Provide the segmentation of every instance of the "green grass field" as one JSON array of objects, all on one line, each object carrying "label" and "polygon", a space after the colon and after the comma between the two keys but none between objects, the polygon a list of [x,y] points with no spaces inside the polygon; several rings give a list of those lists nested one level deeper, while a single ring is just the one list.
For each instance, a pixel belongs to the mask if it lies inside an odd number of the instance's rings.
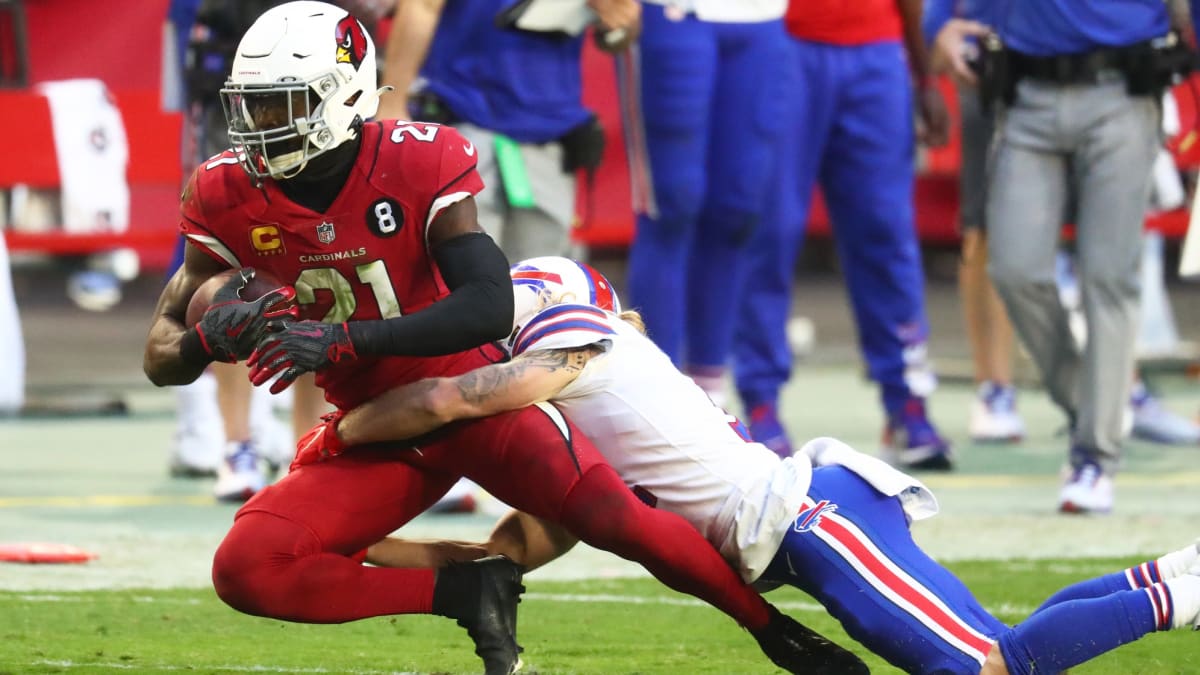
[{"label": "green grass field", "polygon": [[[469,673],[480,670],[465,632],[446,619],[423,616],[384,618],[334,626],[301,625],[243,616],[225,607],[210,590],[136,590],[0,593],[0,673],[196,672],[333,673]],[[759,652],[753,640],[718,612],[642,578],[580,582],[531,582],[521,609],[520,633],[527,673],[630,674],[777,673]],[[1060,561],[963,562],[952,567],[1005,622],[1018,622],[1039,598],[1072,581],[1137,562],[1128,558]],[[1119,675],[1200,672],[1198,636],[1188,631],[1152,635],[1072,672]],[[856,645],[806,596],[791,589],[780,589],[767,596],[790,614],[861,653],[875,673],[897,672]]]}]

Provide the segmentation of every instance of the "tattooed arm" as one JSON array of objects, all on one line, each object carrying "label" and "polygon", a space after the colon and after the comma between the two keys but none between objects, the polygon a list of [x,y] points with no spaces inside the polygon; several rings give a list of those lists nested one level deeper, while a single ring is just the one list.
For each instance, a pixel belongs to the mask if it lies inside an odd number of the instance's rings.
[{"label": "tattooed arm", "polygon": [[415,437],[455,420],[482,417],[549,400],[577,377],[591,358],[602,351],[599,347],[588,346],[580,348],[536,351],[522,355],[506,363],[490,365],[453,378],[430,378],[394,389],[350,411],[337,423],[336,432],[340,443],[346,446]]}]

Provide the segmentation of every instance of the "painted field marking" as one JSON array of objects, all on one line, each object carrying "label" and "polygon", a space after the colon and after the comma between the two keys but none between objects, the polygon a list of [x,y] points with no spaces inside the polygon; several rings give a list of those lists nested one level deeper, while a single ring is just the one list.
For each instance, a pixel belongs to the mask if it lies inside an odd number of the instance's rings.
[{"label": "painted field marking", "polygon": [[218,506],[217,502],[212,496],[200,495],[138,495],[92,495],[70,496],[41,496],[0,498],[0,508],[73,508],[118,507],[195,506]]},{"label": "painted field marking", "polygon": [[[289,668],[276,666],[258,665],[247,666],[243,665],[206,665],[201,669],[208,671],[245,673],[346,673],[352,675],[420,675],[419,673],[399,672],[388,670],[348,670],[341,668],[334,670],[323,668]],[[142,663],[134,664],[115,662],[76,662],[68,660],[38,660],[23,664],[29,666],[47,666],[65,669],[85,668],[90,669],[98,668],[131,671],[145,671],[149,669],[156,671],[193,671],[197,668],[191,665],[183,666],[164,664],[150,664]]]},{"label": "painted field marking", "polygon": [[[570,603],[605,603],[620,604],[695,607],[709,607],[708,603],[695,598],[658,596],[635,596],[620,594],[560,593],[527,592],[521,595],[523,601]],[[43,602],[47,603],[66,602],[95,603],[95,597],[90,595],[21,593],[10,595],[17,600],[34,603]],[[825,612],[825,608],[816,602],[798,601],[781,601],[774,603],[779,609],[806,612]],[[193,599],[184,600],[156,598],[149,596],[138,596],[132,599],[137,602],[158,603],[173,605],[197,605],[200,601]],[[1031,613],[1037,607],[1016,605],[1006,603],[997,607],[998,613],[1024,615]],[[0,601],[9,594],[0,592]]]}]

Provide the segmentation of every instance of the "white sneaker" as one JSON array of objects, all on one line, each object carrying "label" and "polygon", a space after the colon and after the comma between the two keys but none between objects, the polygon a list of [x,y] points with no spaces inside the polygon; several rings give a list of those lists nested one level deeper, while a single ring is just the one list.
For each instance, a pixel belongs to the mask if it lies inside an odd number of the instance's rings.
[{"label": "white sneaker", "polygon": [[221,460],[222,451],[225,440],[220,425],[215,426],[186,428],[178,430],[173,437],[172,441],[169,464],[169,473],[172,477],[185,478],[211,477],[217,475]]},{"label": "white sneaker", "polygon": [[1132,416],[1132,425],[1131,434],[1136,438],[1152,442],[1170,445],[1200,445],[1200,426],[1197,422],[1172,412],[1161,404],[1159,400],[1141,388],[1135,390],[1131,398]]},{"label": "white sneaker", "polygon": [[1025,433],[1025,424],[1015,408],[1015,388],[992,382],[980,383],[976,398],[972,401],[968,426],[968,434],[973,441],[981,443],[1015,443],[1020,441]]},{"label": "white sneaker", "polygon": [[1059,512],[1075,514],[1105,514],[1111,511],[1114,501],[1114,494],[1112,478],[1102,470],[1100,466],[1094,462],[1085,462],[1078,466],[1065,472],[1066,479],[1060,493]]},{"label": "white sneaker", "polygon": [[214,488],[214,496],[220,501],[245,501],[265,487],[265,478],[259,465],[259,455],[251,441],[234,441],[227,444],[225,458],[218,468],[218,478]]}]

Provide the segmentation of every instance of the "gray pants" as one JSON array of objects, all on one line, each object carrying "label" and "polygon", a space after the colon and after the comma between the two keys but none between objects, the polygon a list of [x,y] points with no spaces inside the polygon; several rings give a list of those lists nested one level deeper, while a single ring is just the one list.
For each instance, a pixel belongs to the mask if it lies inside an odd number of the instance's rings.
[{"label": "gray pants", "polygon": [[[986,213],[990,261],[989,272],[1022,341],[1038,367],[1049,395],[1073,419],[1073,445],[1081,451],[1073,461],[1096,460],[1108,471],[1115,470],[1123,440],[1122,421],[1129,395],[1138,309],[1141,236],[1152,162],[1160,146],[1160,112],[1157,98],[1128,96],[1123,81],[1115,79],[1100,85],[1062,85],[1026,80],[1019,83],[1016,100],[1001,118],[992,162]],[[1055,284],[1054,267],[1056,246],[1069,193],[1076,196],[1075,222],[1083,306],[1089,336],[1084,354],[1078,354]]]},{"label": "gray pants", "polygon": [[511,263],[532,257],[569,254],[570,231],[575,215],[575,176],[562,172],[562,147],[556,142],[541,144],[524,143],[519,145],[536,206],[529,208],[516,208],[509,204],[495,155],[493,132],[470,124],[461,123],[454,126],[476,147],[478,154],[477,168],[486,188],[476,199],[480,225],[497,241]]}]

